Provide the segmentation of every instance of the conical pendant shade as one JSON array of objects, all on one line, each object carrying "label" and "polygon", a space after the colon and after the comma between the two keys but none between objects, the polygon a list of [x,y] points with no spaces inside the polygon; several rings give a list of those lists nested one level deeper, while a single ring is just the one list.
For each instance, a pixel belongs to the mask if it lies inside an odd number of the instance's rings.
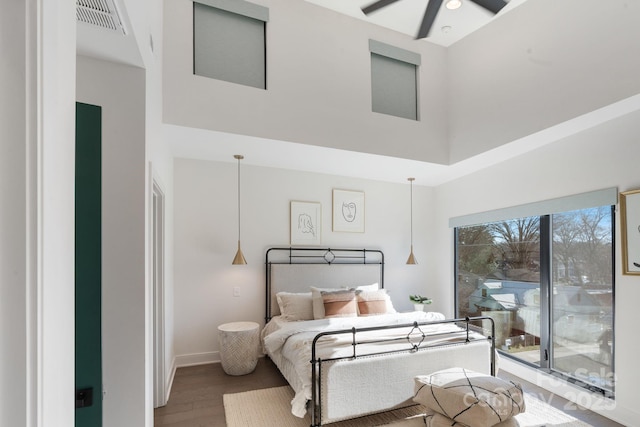
[{"label": "conical pendant shade", "polygon": [[246,265],[247,263],[240,246],[240,241],[238,241],[238,249],[232,263],[232,265]]},{"label": "conical pendant shade", "polygon": [[232,265],[246,265],[247,263],[240,246],[240,233],[241,229],[240,224],[240,219],[241,221],[240,214],[241,211],[240,206],[240,161],[245,157],[241,155],[234,155],[234,157],[238,162],[238,171],[237,169],[238,175],[238,248],[235,256],[233,260]]},{"label": "conical pendant shade", "polygon": [[417,265],[418,263],[414,255],[413,251],[413,247],[411,244],[411,250],[408,258],[406,264],[411,265]]}]

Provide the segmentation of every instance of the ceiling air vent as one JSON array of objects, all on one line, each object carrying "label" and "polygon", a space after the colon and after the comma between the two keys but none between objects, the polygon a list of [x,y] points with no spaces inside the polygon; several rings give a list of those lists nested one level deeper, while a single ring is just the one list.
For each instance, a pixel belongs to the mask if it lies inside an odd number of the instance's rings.
[{"label": "ceiling air vent", "polygon": [[119,15],[117,9],[113,0],[76,0],[76,13],[77,21],[109,30],[122,32],[122,34],[126,34],[126,32]]}]

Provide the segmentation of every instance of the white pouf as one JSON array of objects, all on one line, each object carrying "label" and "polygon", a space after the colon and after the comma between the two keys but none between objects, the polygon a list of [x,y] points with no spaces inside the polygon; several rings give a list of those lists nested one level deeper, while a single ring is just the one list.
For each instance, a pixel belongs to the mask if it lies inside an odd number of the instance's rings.
[{"label": "white pouf", "polygon": [[259,346],[259,325],[255,322],[233,322],[218,326],[219,336],[221,362],[224,372],[230,375],[243,375],[251,373],[255,368],[257,363]]}]

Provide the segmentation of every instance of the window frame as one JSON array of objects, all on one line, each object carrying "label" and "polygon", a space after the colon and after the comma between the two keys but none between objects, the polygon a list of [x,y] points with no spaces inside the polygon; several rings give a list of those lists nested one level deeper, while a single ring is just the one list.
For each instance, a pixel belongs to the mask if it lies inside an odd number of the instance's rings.
[{"label": "window frame", "polygon": [[[550,374],[608,398],[615,399],[615,377],[610,390],[582,380],[553,368],[553,357],[552,292],[554,284],[552,278],[553,252],[553,233],[552,216],[558,214],[596,207],[610,207],[611,226],[611,326],[613,331],[610,366],[612,372],[615,376],[615,284],[616,280],[615,263],[616,233],[615,216],[617,200],[617,189],[613,188],[557,199],[464,216],[450,219],[450,225],[453,229],[454,263],[454,313],[460,317],[460,307],[459,288],[459,232],[459,228],[488,224],[493,222],[514,220],[527,217],[540,217],[540,350],[540,360],[539,365],[524,360],[503,350],[499,350],[502,355],[518,362]],[[539,213],[545,210],[553,211],[543,214]],[[521,214],[532,210],[534,214]]]}]

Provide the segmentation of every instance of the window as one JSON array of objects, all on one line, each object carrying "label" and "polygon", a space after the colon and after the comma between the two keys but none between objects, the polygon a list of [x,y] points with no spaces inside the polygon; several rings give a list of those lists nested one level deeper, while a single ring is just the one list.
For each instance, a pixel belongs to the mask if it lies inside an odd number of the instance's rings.
[{"label": "window", "polygon": [[265,30],[269,12],[267,8],[240,0],[230,2],[222,0],[194,0],[194,74],[249,86],[266,89],[266,55]]},{"label": "window", "polygon": [[417,67],[420,63],[420,58],[418,54],[372,40],[370,40],[371,62],[372,102],[372,111],[409,119],[418,120],[417,97]]},{"label": "window", "polygon": [[496,346],[502,353],[532,366],[549,371],[592,390],[612,397],[614,390],[613,338],[614,282],[614,211],[616,190],[610,204],[587,207],[568,211],[553,209],[554,213],[505,219],[455,227],[456,267],[456,313],[458,317],[486,315],[493,317],[496,327]]}]

